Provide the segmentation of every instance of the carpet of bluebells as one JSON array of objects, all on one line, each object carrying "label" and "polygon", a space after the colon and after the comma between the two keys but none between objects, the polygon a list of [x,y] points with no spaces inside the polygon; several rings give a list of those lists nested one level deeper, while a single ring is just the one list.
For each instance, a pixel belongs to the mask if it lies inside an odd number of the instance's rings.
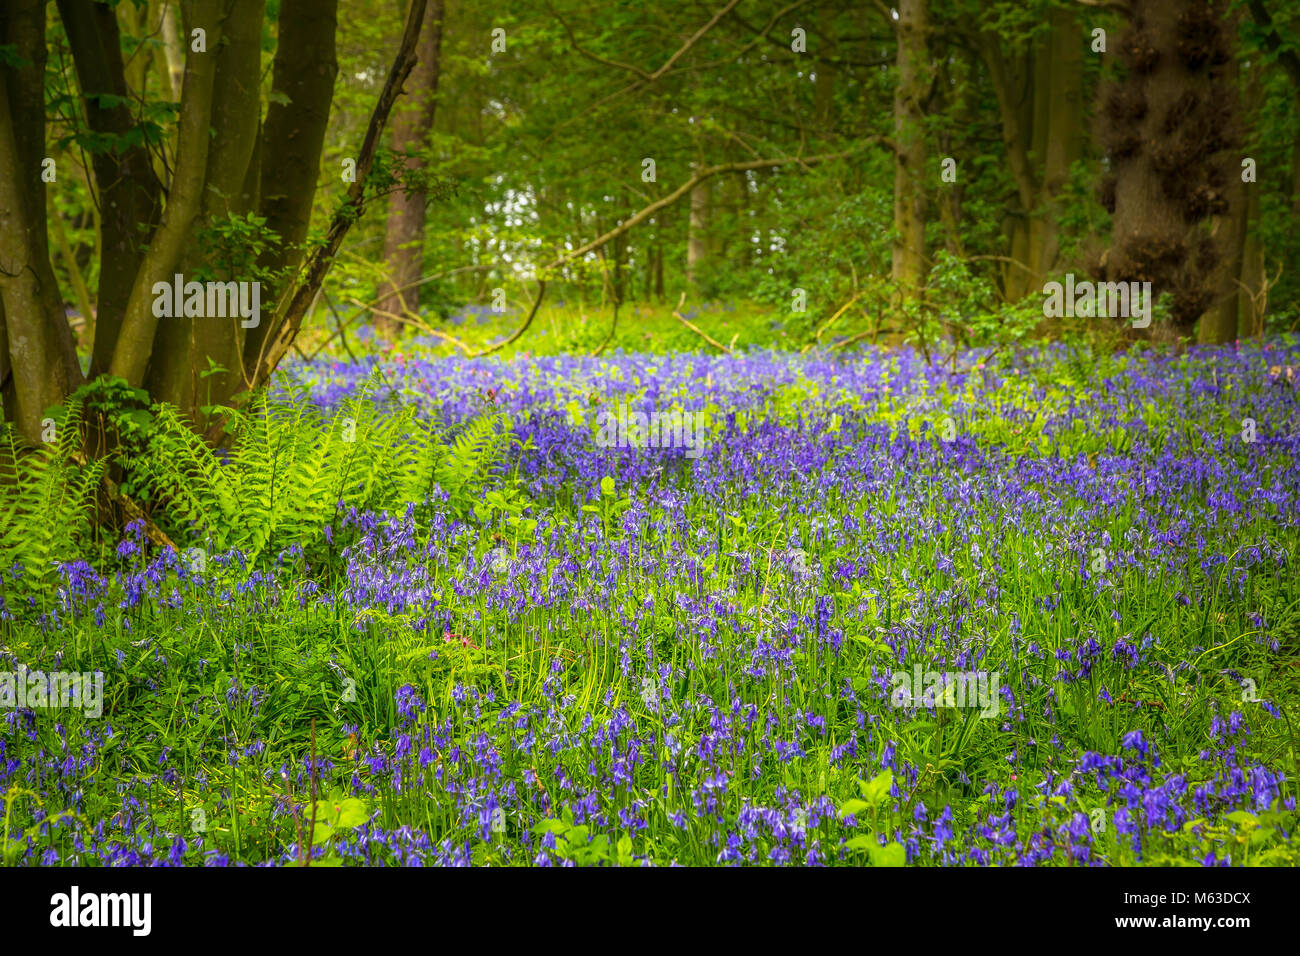
[{"label": "carpet of bluebells", "polygon": [[[376,351],[287,369],[327,411],[363,392],[386,407],[408,404],[457,426],[494,414],[511,434],[478,509],[453,508],[439,493],[372,512],[345,508],[318,534],[253,563],[238,553],[213,554],[201,571],[148,540],[138,521],[106,558],[63,565],[56,594],[24,593],[19,569],[5,572],[0,610],[0,666],[104,672],[104,714],[12,707],[0,713],[0,778],[5,863],[124,865],[570,865],[1294,865],[1300,648],[1300,344],[1099,355],[1065,347],[960,354],[940,367],[905,349],[800,354],[536,356],[473,360]],[[618,406],[700,414],[706,443],[696,459],[679,447],[604,447],[596,438],[601,410]],[[895,692],[895,675],[996,674],[996,699],[975,707]]]}]

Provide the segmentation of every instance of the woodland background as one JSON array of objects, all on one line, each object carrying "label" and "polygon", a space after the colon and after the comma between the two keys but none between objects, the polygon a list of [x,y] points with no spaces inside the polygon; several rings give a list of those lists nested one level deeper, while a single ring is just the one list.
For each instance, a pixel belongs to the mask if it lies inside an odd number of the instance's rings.
[{"label": "woodland background", "polygon": [[[250,392],[305,340],[326,341],[367,324],[387,338],[413,326],[466,355],[525,346],[538,308],[572,351],[636,345],[635,324],[659,318],[688,329],[695,347],[728,347],[690,319],[707,307],[736,312],[731,328],[754,342],[779,326],[786,344],[899,340],[929,346],[1096,334],[1105,321],[1074,329],[1042,321],[1042,284],[1069,271],[1103,280],[1149,280],[1164,297],[1155,327],[1132,337],[1223,342],[1295,323],[1300,206],[1300,15],[1282,2],[986,0],[803,0],[596,4],[574,0],[383,2],[376,0],[9,0],[0,16],[0,381],[5,417],[35,440],[48,408],[100,375],[178,407],[219,442],[218,406]],[[261,281],[264,320],[248,331],[234,321],[153,317],[151,286],[179,272],[196,279]],[[466,316],[491,326],[459,334]]]}]

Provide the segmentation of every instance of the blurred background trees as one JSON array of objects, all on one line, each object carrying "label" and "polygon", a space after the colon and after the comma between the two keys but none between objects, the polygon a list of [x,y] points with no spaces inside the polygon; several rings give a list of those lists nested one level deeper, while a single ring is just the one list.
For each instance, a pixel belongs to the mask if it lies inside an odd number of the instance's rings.
[{"label": "blurred background trees", "polygon": [[[585,344],[607,343],[615,305],[641,313],[721,302],[743,323],[784,322],[797,342],[829,336],[968,343],[1035,333],[1068,334],[1041,318],[1041,287],[1055,276],[1154,282],[1165,303],[1148,335],[1218,341],[1293,325],[1297,316],[1300,195],[1300,14],[1276,0],[1135,0],[1131,4],[1072,0],[687,0],[658,4],[547,0],[419,0],[413,61],[363,184],[349,180],[411,21],[412,7],[396,0],[9,0],[0,19],[0,379],[5,415],[33,436],[45,409],[88,377],[110,372],[204,420],[297,346],[296,330],[275,322],[295,300],[306,335],[346,337],[345,318],[393,337],[412,326],[474,352],[457,330],[503,309],[522,321],[545,279],[549,305],[596,317]],[[152,278],[172,275],[262,281],[266,319],[254,329],[185,318],[154,321],[146,305]],[[304,262],[324,248],[318,283],[304,282]],[[716,167],[676,199],[619,228]],[[193,30],[207,30],[206,53],[193,50]],[[53,158],[58,180],[42,181],[45,158]]]}]

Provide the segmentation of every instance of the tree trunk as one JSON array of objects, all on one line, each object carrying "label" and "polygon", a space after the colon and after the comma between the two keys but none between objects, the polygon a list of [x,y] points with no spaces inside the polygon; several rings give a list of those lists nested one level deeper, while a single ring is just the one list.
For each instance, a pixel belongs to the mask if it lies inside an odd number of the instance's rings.
[{"label": "tree trunk", "polygon": [[[266,0],[231,0],[230,14],[225,21],[224,43],[207,54],[216,58],[212,98],[211,125],[222,134],[212,138],[207,156],[201,210],[186,244],[178,270],[189,279],[255,282],[254,263],[245,261],[217,261],[199,245],[198,234],[231,215],[244,216],[254,208],[257,200],[245,190],[258,132],[261,37]],[[199,407],[213,400],[221,402],[241,389],[244,381],[242,360],[245,331],[238,316],[193,318],[175,315],[160,322],[154,344],[155,361],[151,363],[145,387],[155,399],[173,404],[195,420],[200,421]],[[211,362],[225,370],[201,378]],[[222,250],[238,258],[238,250]]]},{"label": "tree trunk", "polygon": [[814,86],[814,116],[818,134],[829,135],[834,114],[834,94],[835,80],[834,69],[835,41],[833,23],[833,13],[825,5],[818,10],[816,45],[815,49],[816,61],[816,74]]},{"label": "tree trunk", "polygon": [[151,29],[161,29],[161,42],[158,48],[160,58],[160,74],[164,80],[164,89],[173,101],[179,102],[183,80],[184,64],[174,8],[169,0],[161,0],[160,4],[156,1],[150,5],[150,15]]},{"label": "tree trunk", "polygon": [[[301,263],[320,170],[320,162],[338,68],[336,58],[337,0],[282,0],[272,83],[274,93],[282,94],[269,104],[258,147],[260,158],[260,213],[266,220],[266,226],[280,237],[279,245],[262,256],[258,264],[277,280],[263,300],[279,303]],[[269,321],[248,330],[244,348],[245,367],[251,376],[257,367],[269,332]]]},{"label": "tree trunk", "polygon": [[[144,383],[160,321],[153,308],[154,286],[159,282],[171,283],[203,203],[207,160],[212,139],[211,133],[214,79],[225,17],[220,0],[194,0],[186,22],[187,28],[205,30],[208,53],[187,54],[180,115],[176,163],[166,206],[160,223],[136,273],[108,370],[137,388]],[[160,355],[156,361],[166,362],[170,358]],[[182,355],[170,359],[184,361]]]},{"label": "tree trunk", "polygon": [[39,438],[45,409],[57,404],[82,380],[75,348],[50,260],[46,221],[45,185],[41,178],[45,153],[44,75],[45,71],[45,0],[13,0],[0,11],[0,43],[13,46],[25,65],[0,69],[0,265],[0,335],[5,355],[0,364],[0,381],[6,417],[16,422],[20,434],[33,442]]},{"label": "tree trunk", "polygon": [[1036,254],[1032,263],[1035,270],[1033,291],[1039,289],[1058,261],[1060,250],[1058,224],[1062,211],[1058,200],[1068,184],[1072,165],[1083,155],[1083,36],[1072,11],[1056,8],[1051,13],[1051,33],[1043,51],[1049,62],[1049,82],[1046,97],[1046,131],[1044,148],[1042,153],[1043,173],[1035,217],[1040,226]]},{"label": "tree trunk", "polygon": [[[1040,288],[1059,257],[1058,221],[1060,210],[1057,201],[1069,178],[1071,165],[1082,156],[1082,40],[1077,22],[1070,11],[1054,10],[1051,15],[1052,31],[1031,51],[1021,51],[1013,56],[996,34],[986,33],[980,37],[980,50],[990,75],[1000,113],[1004,145],[1016,192],[1016,203],[1008,218],[1009,262],[1002,268],[1002,292],[1007,301],[1017,301]],[[1021,97],[1027,80],[1032,76],[1032,97]]]},{"label": "tree trunk", "polygon": [[695,186],[690,192],[689,205],[686,282],[694,294],[698,294],[700,282],[707,273],[709,266],[709,231],[711,215],[711,181],[704,181]]},{"label": "tree trunk", "polygon": [[1227,153],[1237,143],[1237,101],[1235,84],[1225,78],[1225,67],[1233,58],[1234,28],[1225,24],[1223,3],[1198,0],[1133,0],[1130,27],[1116,45],[1128,70],[1126,77],[1103,93],[1102,138],[1112,161],[1113,207],[1112,246],[1100,271],[1105,281],[1151,282],[1153,296],[1168,290],[1173,296],[1168,328],[1151,330],[1160,338],[1181,340],[1192,336],[1198,318],[1215,303],[1224,249],[1207,228],[1213,217],[1229,213],[1228,181],[1240,172]]},{"label": "tree trunk", "polygon": [[[1291,179],[1292,183],[1292,213],[1293,221],[1300,221],[1300,134],[1297,134],[1293,145]],[[1295,115],[1300,115],[1300,94],[1296,95],[1294,106]]]},{"label": "tree trunk", "polygon": [[[1215,217],[1212,228],[1222,252],[1222,261],[1215,278],[1216,300],[1202,317],[1198,326],[1198,341],[1207,344],[1227,343],[1236,339],[1240,322],[1240,282],[1242,277],[1249,212],[1247,190],[1257,189],[1256,184],[1244,184],[1239,175],[1227,176],[1224,190],[1228,204],[1222,215]],[[1226,65],[1223,95],[1238,99],[1241,79],[1240,65],[1235,57]],[[1256,66],[1250,79],[1251,89],[1241,108],[1253,116],[1258,106],[1259,85]]]},{"label": "tree trunk", "polygon": [[[400,315],[408,310],[417,311],[419,290],[406,288],[419,280],[423,269],[423,242],[426,223],[427,195],[424,190],[397,190],[390,197],[384,244],[384,255],[390,280],[378,308],[384,312]],[[407,84],[411,91],[409,104],[394,118],[392,148],[398,155],[424,147],[434,124],[440,72],[444,11],[444,0],[431,0],[422,30],[418,52],[419,60]],[[377,314],[375,325],[390,335],[394,329],[395,322]],[[415,173],[422,169],[423,161],[411,156],[405,163],[407,169]]]},{"label": "tree trunk", "polygon": [[1257,190],[1247,188],[1245,192],[1245,240],[1243,246],[1240,281],[1243,285],[1237,287],[1238,316],[1237,334],[1240,339],[1256,334],[1262,316],[1256,316],[1256,307],[1253,294],[1259,291],[1266,279],[1266,266],[1263,247],[1259,232],[1260,224],[1260,209],[1259,194]]},{"label": "tree trunk", "polygon": [[[159,221],[161,189],[147,148],[139,145],[93,153],[92,164],[100,211],[101,252],[94,338],[90,368],[91,377],[108,370],[131,292],[142,258],[142,245],[150,241]],[[58,0],[58,7],[73,56],[88,126],[93,132],[115,137],[125,136],[136,124],[127,105],[104,107],[96,97],[104,93],[125,99],[129,93],[125,83],[119,30],[113,7],[91,0]]]},{"label": "tree trunk", "polygon": [[917,294],[925,278],[925,152],[923,100],[928,93],[930,81],[927,47],[927,0],[899,0],[896,26],[898,75],[895,88],[894,107],[895,174],[894,187],[894,240],[892,252],[892,277],[904,297],[911,297]]},{"label": "tree trunk", "polygon": [[[1252,336],[1256,330],[1255,305],[1252,294],[1260,289],[1265,279],[1265,266],[1263,246],[1260,236],[1260,213],[1259,190],[1257,184],[1242,184],[1243,203],[1242,251],[1239,284],[1235,284],[1237,303],[1237,338]],[[1264,100],[1263,72],[1260,63],[1253,66],[1246,88],[1246,94],[1243,106],[1246,116],[1256,120]],[[1296,139],[1296,158],[1300,161],[1300,137]],[[1296,105],[1300,116],[1300,99]],[[1295,213],[1300,217],[1300,206]]]}]

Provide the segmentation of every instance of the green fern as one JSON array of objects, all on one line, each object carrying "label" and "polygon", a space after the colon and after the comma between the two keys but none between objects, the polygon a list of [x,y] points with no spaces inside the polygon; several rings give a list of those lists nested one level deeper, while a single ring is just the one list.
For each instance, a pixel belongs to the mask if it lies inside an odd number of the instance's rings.
[{"label": "green fern", "polygon": [[469,510],[476,501],[482,486],[490,476],[491,467],[501,457],[510,436],[504,427],[504,415],[492,415],[473,420],[467,424],[450,444],[438,444],[434,450],[432,479],[448,496],[454,509]]},{"label": "green fern", "polygon": [[410,409],[382,410],[364,393],[326,417],[302,389],[280,400],[257,395],[242,410],[231,412],[228,429],[234,437],[226,464],[222,464],[174,408],[156,406],[154,432],[146,452],[126,462],[135,486],[146,488],[156,511],[183,538],[185,531],[200,541],[209,540],[219,549],[238,548],[252,561],[294,543],[307,544],[317,539],[335,514],[337,505],[378,510],[421,501],[438,486],[448,494],[452,507],[468,512],[508,444],[510,432],[501,414],[473,420],[448,444],[438,423],[419,420]]},{"label": "green fern", "polygon": [[90,536],[97,491],[107,463],[104,459],[86,463],[81,452],[82,407],[78,401],[68,400],[55,421],[55,440],[33,448],[20,441],[11,423],[0,428],[0,571],[9,572],[16,564],[23,567],[25,580],[40,587],[53,579],[56,563],[74,560]]}]

